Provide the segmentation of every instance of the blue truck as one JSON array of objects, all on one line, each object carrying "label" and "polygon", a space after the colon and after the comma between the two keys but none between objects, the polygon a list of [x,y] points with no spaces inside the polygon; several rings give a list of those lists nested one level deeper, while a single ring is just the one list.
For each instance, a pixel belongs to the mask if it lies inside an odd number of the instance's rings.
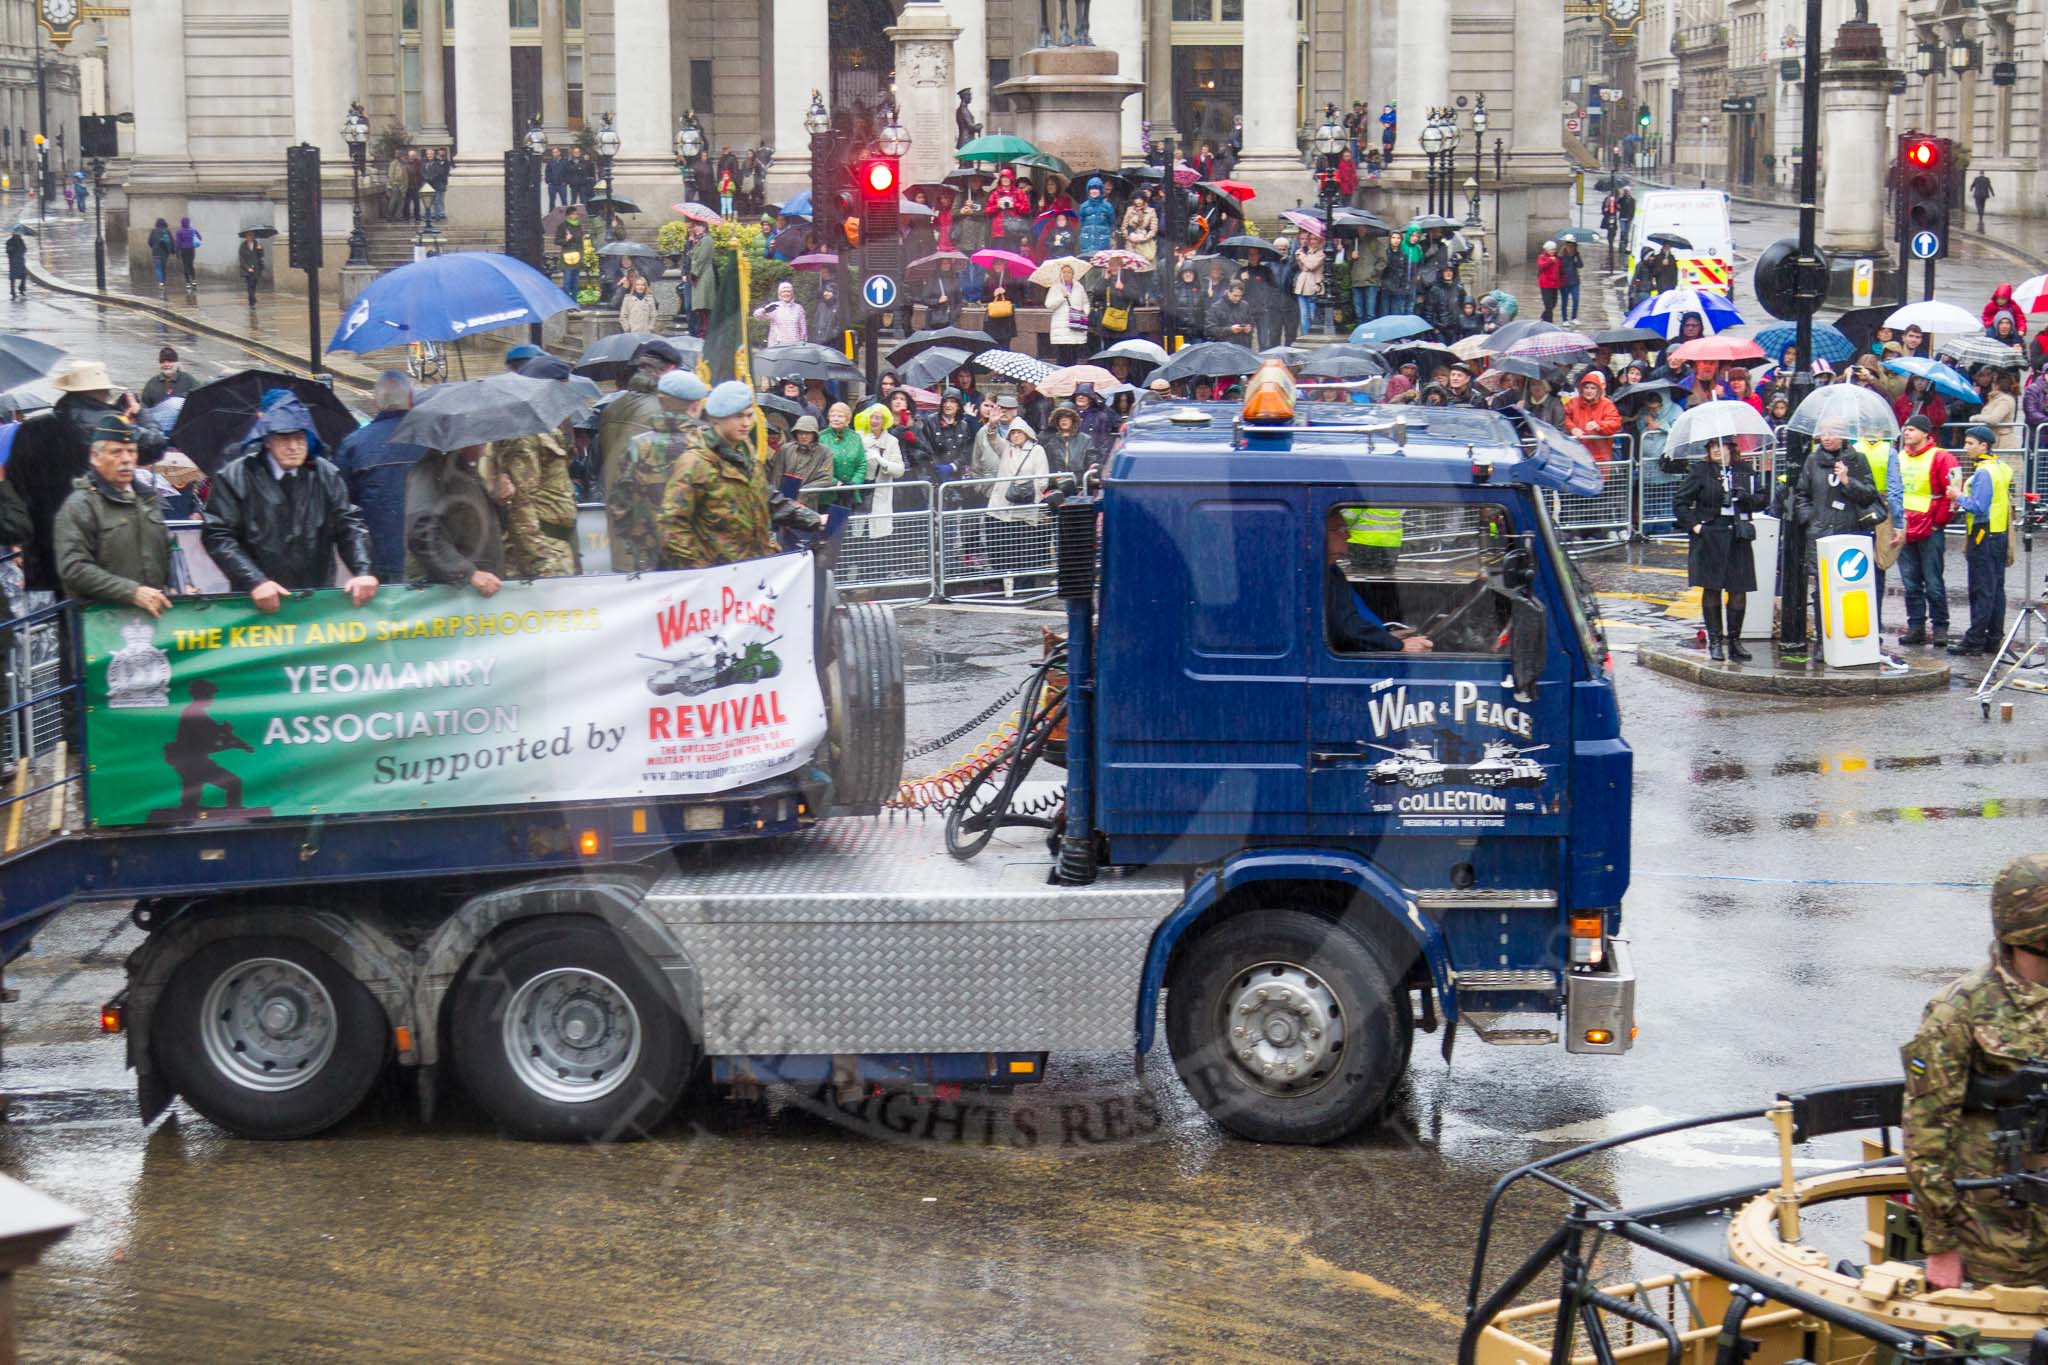
[{"label": "blue truck", "polygon": [[[507,1132],[534,1140],[633,1137],[658,1125],[691,1087],[1012,1085],[1040,1079],[1052,1054],[1109,1050],[1144,1061],[1159,1039],[1195,1099],[1227,1130],[1258,1141],[1329,1142],[1373,1120],[1405,1070],[1415,1032],[1440,1031],[1447,1060],[1460,1023],[1486,1041],[1619,1055],[1634,1037],[1634,977],[1621,920],[1628,875],[1631,765],[1598,616],[1546,502],[1598,492],[1600,474],[1583,449],[1518,414],[1312,401],[1279,375],[1255,380],[1247,405],[1146,403],[1096,483],[1055,492],[1004,534],[1056,537],[1055,597],[1065,605],[1064,687],[1037,686],[1013,749],[957,802],[951,824],[873,818],[901,778],[902,660],[888,607],[835,601],[824,569],[814,617],[830,729],[811,765],[771,782],[698,796],[179,822],[10,836],[0,874],[0,950],[11,960],[68,903],[128,899],[145,936],[101,1022],[124,1035],[145,1121],[179,1097],[225,1128],[252,1137],[305,1136],[342,1120],[392,1065],[412,1072],[424,1111],[456,1082]],[[5,628],[66,640],[63,670],[9,708],[12,718],[79,700],[78,612],[61,603]],[[53,812],[95,766],[75,750],[13,784],[11,808]],[[1018,815],[1033,759],[1065,766],[1057,815]]]}]

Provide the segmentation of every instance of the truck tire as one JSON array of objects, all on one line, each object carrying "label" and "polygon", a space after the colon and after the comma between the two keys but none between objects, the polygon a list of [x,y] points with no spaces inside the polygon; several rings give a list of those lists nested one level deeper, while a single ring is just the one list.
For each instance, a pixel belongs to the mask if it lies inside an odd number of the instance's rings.
[{"label": "truck tire", "polygon": [[1167,1036],[1175,1068],[1197,1101],[1219,1124],[1239,1136],[1262,1142],[1314,1144],[1341,1139],[1378,1115],[1405,1069],[1413,1031],[1406,992],[1379,948],[1344,923],[1298,909],[1264,909],[1227,919],[1186,949],[1168,985]]},{"label": "truck tire", "polygon": [[881,603],[856,603],[839,606],[832,615],[827,685],[835,804],[860,812],[873,812],[896,795],[902,780],[905,727],[905,698],[902,656],[893,609]]},{"label": "truck tire", "polygon": [[608,927],[591,919],[558,917],[521,922],[482,945],[465,969],[452,998],[451,1036],[455,1071],[471,1095],[507,1133],[532,1141],[622,1141],[643,1138],[673,1110],[695,1063],[695,1048],[656,969]]},{"label": "truck tire", "polygon": [[353,1112],[375,1084],[389,1053],[386,1015],[367,989],[322,951],[303,941],[287,937],[251,936],[208,943],[176,969],[159,1004],[152,1029],[156,1064],[177,1093],[208,1120],[242,1137],[264,1139],[302,1138],[330,1127]]}]

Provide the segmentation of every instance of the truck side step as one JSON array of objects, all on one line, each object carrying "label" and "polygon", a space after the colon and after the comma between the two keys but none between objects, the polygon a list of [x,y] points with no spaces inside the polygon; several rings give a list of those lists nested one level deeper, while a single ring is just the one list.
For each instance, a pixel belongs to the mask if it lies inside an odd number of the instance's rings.
[{"label": "truck side step", "polygon": [[1553,1044],[1559,1036],[1554,1029],[1539,1027],[1504,1027],[1501,1021],[1509,1016],[1498,1013],[1464,1010],[1461,1014],[1461,1021],[1469,1025],[1486,1043],[1498,1046],[1529,1046]]},{"label": "truck side step", "polygon": [[1427,911],[1472,910],[1515,910],[1519,909],[1556,910],[1557,896],[1553,890],[1532,888],[1429,888],[1414,891],[1418,908]]},{"label": "truck side step", "polygon": [[1542,969],[1512,970],[1485,970],[1457,971],[1454,976],[1454,983],[1461,998],[1467,994],[1510,991],[1555,993],[1559,985],[1557,973]]}]

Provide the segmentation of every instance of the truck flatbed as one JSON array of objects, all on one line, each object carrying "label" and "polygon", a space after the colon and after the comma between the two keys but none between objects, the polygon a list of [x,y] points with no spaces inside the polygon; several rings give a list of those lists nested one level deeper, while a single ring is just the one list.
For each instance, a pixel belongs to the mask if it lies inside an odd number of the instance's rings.
[{"label": "truck flatbed", "polygon": [[[1129,1049],[1134,1035],[1139,983],[1156,928],[1183,902],[1184,882],[1175,870],[1109,871],[1083,887],[1048,883],[1055,862],[1041,835],[1004,832],[970,864],[947,855],[939,820],[835,819],[790,837],[681,850],[675,871],[655,882],[644,906],[669,927],[701,975],[705,1051],[708,1055],[1024,1051]],[[1029,975],[1016,972],[1020,960],[1036,964]]]}]

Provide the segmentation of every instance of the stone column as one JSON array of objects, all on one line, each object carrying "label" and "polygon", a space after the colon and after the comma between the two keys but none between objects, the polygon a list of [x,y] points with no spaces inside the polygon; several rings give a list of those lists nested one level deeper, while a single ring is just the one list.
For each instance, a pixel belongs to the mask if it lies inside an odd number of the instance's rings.
[{"label": "stone column", "polygon": [[[567,121],[566,54],[564,0],[540,0],[542,95],[542,121],[550,143],[566,143],[571,139]],[[525,130],[518,130],[522,138]]]},{"label": "stone column", "polygon": [[456,108],[460,158],[472,171],[489,164],[493,177],[502,176],[502,152],[513,145],[510,71],[509,67],[510,37],[509,9],[504,0],[456,0]]},{"label": "stone column", "polygon": [[[1450,41],[1448,9],[1437,0],[1399,0],[1395,47],[1397,71],[1395,96],[1397,119],[1396,166],[1408,168],[1420,176],[1426,166],[1420,136],[1427,125],[1430,110],[1450,105]],[[1555,107],[1561,85],[1554,80],[1549,101]],[[1519,93],[1521,87],[1519,73],[1516,78],[1517,110],[1521,108]],[[1553,46],[1557,19],[1552,18]],[[1375,120],[1372,133],[1376,136],[1379,128]],[[1530,54],[1523,51],[1520,58],[1527,60]],[[1380,110],[1372,109],[1376,121]]]},{"label": "stone column", "polygon": [[[1119,53],[1120,69],[1136,74],[1141,70],[1140,56],[1145,29],[1141,0],[1093,0],[1090,12],[1091,39],[1094,45]],[[1135,163],[1142,159],[1141,147],[1145,110],[1141,100],[1126,99],[1120,111],[1122,160]]]},{"label": "stone column", "polygon": [[953,26],[946,6],[939,4],[914,2],[905,5],[896,25],[884,30],[896,47],[895,83],[900,123],[911,138],[910,149],[901,166],[905,184],[939,181],[954,166],[955,45],[962,31]]},{"label": "stone column", "polygon": [[[670,55],[671,33],[669,0],[614,0],[618,42],[615,108],[622,161],[661,162],[673,168],[673,136],[677,125],[673,107]],[[822,24],[809,32],[808,39],[823,50],[825,30]]]},{"label": "stone column", "polygon": [[350,104],[360,94],[356,85],[355,32],[351,7],[322,0],[292,0],[290,24],[294,142],[315,144],[322,153],[323,178],[348,164],[349,152],[340,130]]},{"label": "stone column", "polygon": [[421,110],[418,141],[430,145],[443,145],[449,141],[444,73],[445,28],[441,0],[421,0],[419,7],[420,42],[419,63]]},{"label": "stone column", "polygon": [[[810,134],[804,126],[813,91],[820,93],[829,111],[832,103],[828,44],[816,37],[829,30],[828,0],[775,0],[773,39],[774,89],[772,131],[775,157],[769,176],[771,198],[781,198],[810,185]],[[950,121],[947,126],[946,145],[951,146]]]},{"label": "stone column", "polygon": [[[1171,37],[1171,0],[1143,0],[1146,7],[1146,28],[1145,61],[1142,74],[1146,82],[1145,107],[1155,141],[1177,136],[1174,123],[1173,51]],[[1181,155],[1181,149],[1176,145],[1176,156]]]},{"label": "stone column", "polygon": [[1884,205],[1890,194],[1883,185],[1891,154],[1884,130],[1893,71],[1888,68],[1881,30],[1875,24],[1844,24],[1822,73],[1822,147],[1826,174],[1821,199],[1819,245],[1833,253],[1889,257],[1884,224]]},{"label": "stone column", "polygon": [[[952,98],[956,104],[958,89],[972,89],[973,118],[987,130],[990,125],[990,93],[988,81],[987,25],[987,0],[943,0],[952,25],[961,32],[953,47],[954,88]],[[819,53],[816,58],[822,63],[827,60],[827,54]],[[948,146],[957,134],[949,129]]]},{"label": "stone column", "polygon": [[[185,49],[185,0],[155,0],[130,9],[129,30],[133,108],[147,112],[134,126],[134,152],[137,159],[170,160],[189,163],[185,65],[182,59],[165,61],[164,54],[182,54]],[[24,119],[16,126],[29,127],[31,121]]]},{"label": "stone column", "polygon": [[1512,88],[1512,134],[1508,149],[1513,157],[1537,159],[1546,168],[1559,164],[1562,153],[1562,48],[1552,39],[1557,27],[1557,5],[1540,0],[1515,0],[1515,59]]},{"label": "stone column", "polygon": [[1235,176],[1254,185],[1263,201],[1272,205],[1262,216],[1270,218],[1296,201],[1312,199],[1314,184],[1297,146],[1298,34],[1295,0],[1244,0],[1242,51],[1242,82],[1244,93],[1244,145]]}]

